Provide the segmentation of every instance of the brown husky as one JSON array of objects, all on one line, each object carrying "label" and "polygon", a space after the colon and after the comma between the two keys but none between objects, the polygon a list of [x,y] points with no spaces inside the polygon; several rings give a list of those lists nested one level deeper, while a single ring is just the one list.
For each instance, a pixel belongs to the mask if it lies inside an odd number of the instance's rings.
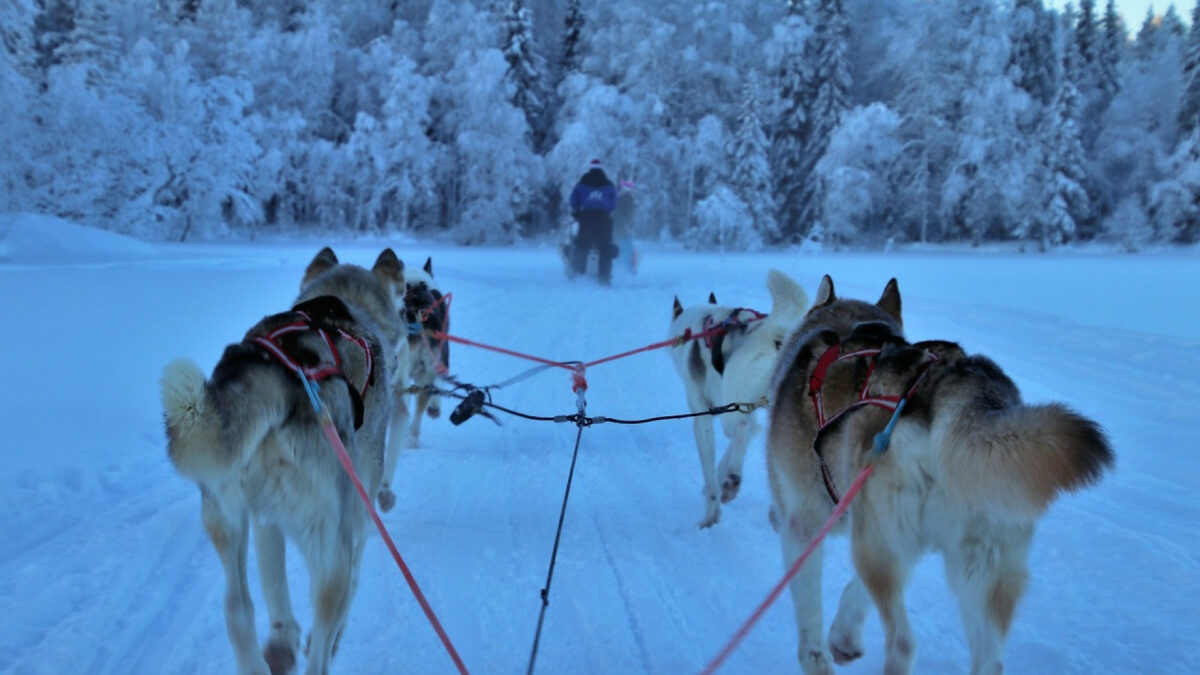
[{"label": "brown husky", "polygon": [[[300,549],[309,568],[314,617],[306,671],[309,675],[325,675],[355,592],[365,538],[366,511],[323,431],[297,371],[318,382],[319,395],[369,495],[379,489],[391,400],[390,383],[394,344],[400,336],[395,304],[385,287],[401,273],[398,259],[389,248],[380,255],[372,270],[339,263],[332,250],[324,248],[308,266],[293,310],[269,316],[250,329],[241,342],[228,346],[208,381],[194,362],[181,359],[166,366],[162,377],[162,395],[169,455],[178,473],[199,484],[203,524],[219,556],[226,578],[225,606],[227,630],[234,649],[238,674],[284,674],[295,665],[301,630],[292,612],[286,576],[284,536],[290,537]],[[264,651],[260,654],[246,572],[248,534],[252,528],[271,628]]]},{"label": "brown husky", "polygon": [[[862,656],[862,626],[871,600],[879,611],[886,635],[885,673],[910,673],[915,656],[915,642],[904,607],[903,590],[912,566],[928,549],[943,552],[949,585],[958,598],[972,657],[971,673],[1001,673],[1003,644],[1027,576],[1026,560],[1035,522],[1058,494],[1096,482],[1114,457],[1099,426],[1060,404],[1025,405],[1014,383],[988,358],[967,354],[952,342],[906,343],[902,333],[900,292],[893,278],[876,304],[836,298],[832,278],[825,276],[814,305],[786,344],[773,379],[767,443],[769,478],[773,496],[772,521],[777,525],[787,568],[828,517],[837,499],[869,461],[876,467],[848,512],[856,577],[845,588],[826,644],[821,638],[820,548],[790,583],[799,637],[799,660],[807,675],[833,673],[831,659],[842,664]],[[909,396],[885,454],[873,455],[873,437],[885,427],[899,398]],[[834,531],[847,531],[845,519]]]}]

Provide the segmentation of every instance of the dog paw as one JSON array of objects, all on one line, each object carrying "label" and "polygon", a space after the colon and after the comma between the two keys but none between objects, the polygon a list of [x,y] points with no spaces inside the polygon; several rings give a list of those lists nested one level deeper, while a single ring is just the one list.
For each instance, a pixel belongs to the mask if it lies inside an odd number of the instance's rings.
[{"label": "dog paw", "polygon": [[832,639],[830,643],[830,647],[834,662],[839,665],[845,665],[863,656],[863,648],[849,640]]},{"label": "dog paw", "polygon": [[390,511],[394,506],[396,501],[396,497],[393,491],[388,487],[384,487],[378,492],[377,499],[380,509],[385,512]]},{"label": "dog paw", "polygon": [[295,651],[291,645],[274,642],[269,642],[264,649],[263,656],[270,670],[271,675],[284,675],[293,671],[296,665],[296,656]]},{"label": "dog paw", "polygon": [[721,486],[721,503],[727,503],[733,500],[738,494],[741,486],[742,478],[739,474],[733,473],[728,473],[724,479]]},{"label": "dog paw", "polygon": [[440,415],[440,406],[431,404],[426,408],[426,413],[429,418],[434,419],[438,418]]},{"label": "dog paw", "polygon": [[802,669],[805,675],[834,675],[833,665],[824,651],[817,649],[801,649],[799,653],[799,661]]},{"label": "dog paw", "polygon": [[410,434],[406,438],[404,443],[404,447],[408,449],[414,449],[419,447],[419,436]]}]

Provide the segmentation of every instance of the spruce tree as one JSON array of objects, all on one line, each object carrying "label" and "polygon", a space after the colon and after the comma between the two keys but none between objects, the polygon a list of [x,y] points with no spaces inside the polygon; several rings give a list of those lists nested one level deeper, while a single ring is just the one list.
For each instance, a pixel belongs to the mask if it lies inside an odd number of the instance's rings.
[{"label": "spruce tree", "polygon": [[1081,77],[1086,77],[1098,60],[1098,49],[1097,23],[1095,15],[1095,0],[1081,0],[1079,7],[1078,20],[1075,32],[1075,41],[1080,60],[1079,67]]},{"label": "spruce tree", "polygon": [[1029,93],[1031,97],[1043,104],[1048,104],[1053,100],[1055,92],[1055,72],[1053,38],[1053,23],[1044,8],[1042,0],[1017,0],[1013,12],[1013,23],[1010,37],[1012,45],[1009,63],[1013,73],[1015,83]]},{"label": "spruce tree", "polygon": [[550,128],[548,88],[546,84],[547,70],[545,61],[534,39],[533,20],[531,12],[522,0],[512,0],[504,15],[505,31],[503,51],[508,67],[506,76],[512,87],[511,102],[524,113],[529,126],[532,146],[535,152],[540,154],[544,149]]},{"label": "spruce tree", "polygon": [[582,35],[586,24],[586,20],[580,6],[580,0],[569,0],[564,21],[563,46],[562,57],[560,63],[564,77],[569,74],[579,72],[582,66],[583,50]]},{"label": "spruce tree", "polygon": [[1054,103],[1045,119],[1043,134],[1044,166],[1039,177],[1044,189],[1040,212],[1034,216],[1038,225],[1037,232],[1042,250],[1071,240],[1076,234],[1080,225],[1093,216],[1089,196],[1084,186],[1086,182],[1086,159],[1077,121],[1081,113],[1080,95],[1074,83],[1079,58],[1073,45],[1069,43],[1064,46],[1062,76]]},{"label": "spruce tree", "polygon": [[1102,21],[1102,27],[1103,31],[1099,57],[1100,63],[1099,74],[1100,78],[1099,85],[1109,100],[1119,91],[1119,66],[1125,40],[1125,28],[1123,22],[1116,9],[1114,0],[1107,0],[1105,11]]},{"label": "spruce tree", "polygon": [[730,183],[734,192],[746,207],[752,220],[752,226],[765,242],[775,241],[780,235],[771,198],[771,175],[767,157],[768,147],[767,140],[762,128],[758,87],[756,78],[748,76],[742,91],[742,104],[730,150],[732,169]]},{"label": "spruce tree", "polygon": [[815,169],[817,163],[825,153],[831,138],[849,107],[850,76],[846,64],[846,51],[849,31],[843,0],[820,0],[815,13],[815,31],[813,37],[813,55],[816,67],[812,90],[812,102],[809,113],[809,129],[804,150],[803,185],[801,196],[801,213],[800,222],[806,231],[818,224],[821,218],[821,206],[823,196],[820,179]]},{"label": "spruce tree", "polygon": [[807,163],[804,156],[809,124],[808,110],[810,86],[812,79],[811,61],[806,58],[807,28],[803,4],[798,0],[789,0],[788,9],[783,20],[783,33],[786,51],[779,65],[776,77],[779,103],[774,124],[771,161],[778,225],[785,240],[798,241],[805,232],[802,228],[802,192],[805,178],[804,169]]},{"label": "spruce tree", "polygon": [[1178,118],[1181,134],[1186,137],[1196,128],[1200,111],[1200,63],[1200,0],[1198,0],[1192,11],[1192,25],[1186,42],[1183,70],[1185,88],[1181,100]]}]

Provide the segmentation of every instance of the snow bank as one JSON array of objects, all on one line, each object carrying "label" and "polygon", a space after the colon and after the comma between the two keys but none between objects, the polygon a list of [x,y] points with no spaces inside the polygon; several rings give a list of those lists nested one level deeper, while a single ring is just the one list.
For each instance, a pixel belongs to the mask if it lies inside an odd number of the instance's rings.
[{"label": "snow bank", "polygon": [[155,246],[140,240],[106,231],[74,224],[53,216],[28,213],[0,214],[0,263],[27,264],[97,263],[151,257],[157,253]]}]

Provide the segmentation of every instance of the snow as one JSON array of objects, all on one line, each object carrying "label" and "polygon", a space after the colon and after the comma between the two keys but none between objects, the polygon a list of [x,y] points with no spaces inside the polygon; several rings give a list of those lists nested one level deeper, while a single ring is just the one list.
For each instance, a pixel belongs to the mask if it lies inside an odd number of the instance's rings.
[{"label": "snow", "polygon": [[[673,296],[701,303],[712,290],[723,303],[769,309],[765,270],[777,266],[814,293],[821,274],[832,273],[841,295],[874,299],[890,276],[899,278],[909,338],[949,338],[999,361],[1031,401],[1063,400],[1105,425],[1118,455],[1117,467],[1099,486],[1060,500],[1039,525],[1030,555],[1031,577],[1005,651],[1012,673],[1200,673],[1200,536],[1195,431],[1200,412],[1200,258],[1193,249],[1128,256],[1094,251],[1042,255],[936,249],[871,254],[697,253],[646,245],[638,275],[618,271],[611,290],[586,279],[566,280],[553,247],[461,248],[411,240],[395,246],[410,266],[432,255],[436,277],[453,294],[452,327],[456,335],[552,359],[595,359],[664,339]],[[0,341],[9,388],[0,407],[0,514],[0,673],[229,673],[234,667],[222,616],[222,572],[201,527],[196,487],[174,473],[165,455],[157,379],[168,360],[185,355],[207,369],[257,318],[289,306],[305,264],[320,246],[332,242],[341,259],[368,264],[384,244],[370,241],[288,241],[209,245],[143,244],[44,217],[0,218],[0,287],[12,324]],[[584,429],[537,661],[538,673],[683,673],[700,671],[782,575],[777,536],[770,530],[762,437],[751,445],[743,491],[712,529],[699,530],[701,477],[688,421],[633,426],[599,425]],[[425,423],[422,447],[402,456],[397,472],[398,507],[383,519],[470,670],[477,673],[523,673],[528,661],[577,428],[502,416],[503,427],[476,417],[457,427],[448,423],[444,417]],[[453,668],[378,536],[369,540],[359,588],[333,669],[337,673],[453,673]],[[682,389],[665,353],[650,352],[596,367],[589,372],[588,413],[627,418],[686,412]],[[919,650],[917,673],[964,672],[970,666],[963,631],[936,556],[916,568],[906,596]],[[723,673],[798,673],[793,612],[785,593],[724,666]],[[576,409],[567,374],[553,369],[495,392],[495,402],[534,415],[570,414]],[[450,362],[457,377],[477,385],[504,381],[534,365],[512,357],[456,344]],[[827,623],[851,567],[845,538],[826,549],[824,592]],[[865,658],[838,672],[878,673],[883,665],[879,620],[868,620]],[[304,566],[293,549],[288,566],[298,618],[307,627],[311,616]],[[253,563],[250,572],[260,637],[268,622]]]}]

